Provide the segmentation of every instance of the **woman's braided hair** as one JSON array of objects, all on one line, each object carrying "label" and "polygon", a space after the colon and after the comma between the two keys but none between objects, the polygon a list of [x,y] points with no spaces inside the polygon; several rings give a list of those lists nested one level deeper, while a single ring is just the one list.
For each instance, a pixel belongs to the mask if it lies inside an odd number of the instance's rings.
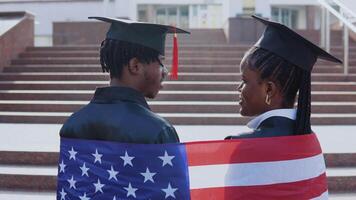
[{"label": "woman's braided hair", "polygon": [[295,130],[295,134],[306,134],[311,133],[310,115],[311,111],[311,77],[310,72],[303,70],[299,67],[294,65],[277,55],[267,50],[257,47],[253,47],[248,50],[244,58],[244,62],[242,64],[242,68],[247,66],[251,69],[260,73],[261,80],[269,80],[275,82],[279,87],[283,96],[283,101],[282,106],[286,108],[294,107],[296,96],[299,89],[297,114]]}]

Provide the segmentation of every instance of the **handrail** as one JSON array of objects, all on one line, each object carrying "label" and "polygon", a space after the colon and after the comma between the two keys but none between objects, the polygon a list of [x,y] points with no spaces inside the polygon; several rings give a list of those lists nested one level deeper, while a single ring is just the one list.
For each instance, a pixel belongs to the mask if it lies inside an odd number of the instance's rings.
[{"label": "handrail", "polygon": [[[348,31],[350,30],[356,33],[356,26],[352,23],[354,23],[356,18],[356,14],[341,2],[338,0],[318,0],[319,3],[328,11],[325,16],[323,15],[326,19],[322,21],[325,23],[322,27],[327,27],[326,30],[322,30],[322,31],[326,31],[326,33],[322,32],[322,35],[327,35],[326,40],[327,41],[322,41],[323,45],[324,43],[325,42],[326,46],[326,50],[329,51],[330,49],[330,39],[329,35],[330,31],[330,23],[328,17],[328,12],[332,13],[335,16],[342,22],[344,26],[343,29],[343,40],[344,46],[343,44],[344,52],[344,74],[347,75],[349,70],[349,35]],[[337,6],[341,9],[340,10],[336,10],[335,8],[330,5],[332,4],[333,4]]]},{"label": "handrail", "polygon": [[[345,16],[341,14],[334,8],[328,4],[326,0],[318,0],[320,4],[326,8],[327,8],[327,10],[337,17],[342,23],[346,24],[348,28],[352,30],[352,31],[356,33],[356,26],[349,21]],[[356,13],[355,15],[351,10],[347,9],[347,10],[342,7],[338,4],[336,2],[340,3],[339,2],[338,0],[330,0],[328,1],[332,1],[337,5],[343,9],[343,11],[351,11],[350,13],[356,17]],[[342,5],[344,6],[343,3]]]},{"label": "handrail", "polygon": [[356,19],[356,13],[350,9],[343,3],[338,0],[333,0],[341,9],[342,7],[343,12],[345,12],[345,11],[350,15]]}]

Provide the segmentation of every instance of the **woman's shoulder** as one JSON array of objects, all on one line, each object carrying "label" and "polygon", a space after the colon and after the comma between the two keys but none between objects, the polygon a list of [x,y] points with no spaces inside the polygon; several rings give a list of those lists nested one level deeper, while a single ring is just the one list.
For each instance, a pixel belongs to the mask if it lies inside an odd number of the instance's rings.
[{"label": "woman's shoulder", "polygon": [[225,139],[230,139],[249,138],[259,138],[266,137],[285,136],[294,135],[295,124],[295,120],[290,119],[285,117],[278,116],[274,116],[267,119],[262,122],[257,129],[250,132],[246,132],[231,136],[226,137]]}]

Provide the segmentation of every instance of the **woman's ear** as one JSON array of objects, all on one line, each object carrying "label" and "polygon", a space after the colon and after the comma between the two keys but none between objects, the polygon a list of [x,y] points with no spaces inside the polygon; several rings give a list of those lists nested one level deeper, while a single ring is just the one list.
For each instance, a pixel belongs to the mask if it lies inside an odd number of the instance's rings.
[{"label": "woman's ear", "polygon": [[141,65],[141,64],[137,58],[135,56],[133,59],[132,57],[129,61],[128,66],[128,72],[134,75],[139,74],[142,66]]},{"label": "woman's ear", "polygon": [[278,94],[279,93],[279,89],[276,83],[272,81],[267,81],[266,84],[266,91],[267,95],[271,98]]}]

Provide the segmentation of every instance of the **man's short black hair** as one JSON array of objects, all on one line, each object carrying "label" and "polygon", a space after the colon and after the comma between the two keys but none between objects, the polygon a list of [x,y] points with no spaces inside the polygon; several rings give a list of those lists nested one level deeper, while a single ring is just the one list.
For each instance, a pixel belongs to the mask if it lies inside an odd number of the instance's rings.
[{"label": "man's short black hair", "polygon": [[123,67],[129,64],[129,62],[131,59],[136,57],[139,61],[148,64],[155,61],[159,61],[159,52],[150,48],[140,45],[128,42],[110,39],[106,39],[101,43],[100,54],[100,61],[102,68],[103,72],[109,72],[111,78],[121,78],[122,72]]}]

